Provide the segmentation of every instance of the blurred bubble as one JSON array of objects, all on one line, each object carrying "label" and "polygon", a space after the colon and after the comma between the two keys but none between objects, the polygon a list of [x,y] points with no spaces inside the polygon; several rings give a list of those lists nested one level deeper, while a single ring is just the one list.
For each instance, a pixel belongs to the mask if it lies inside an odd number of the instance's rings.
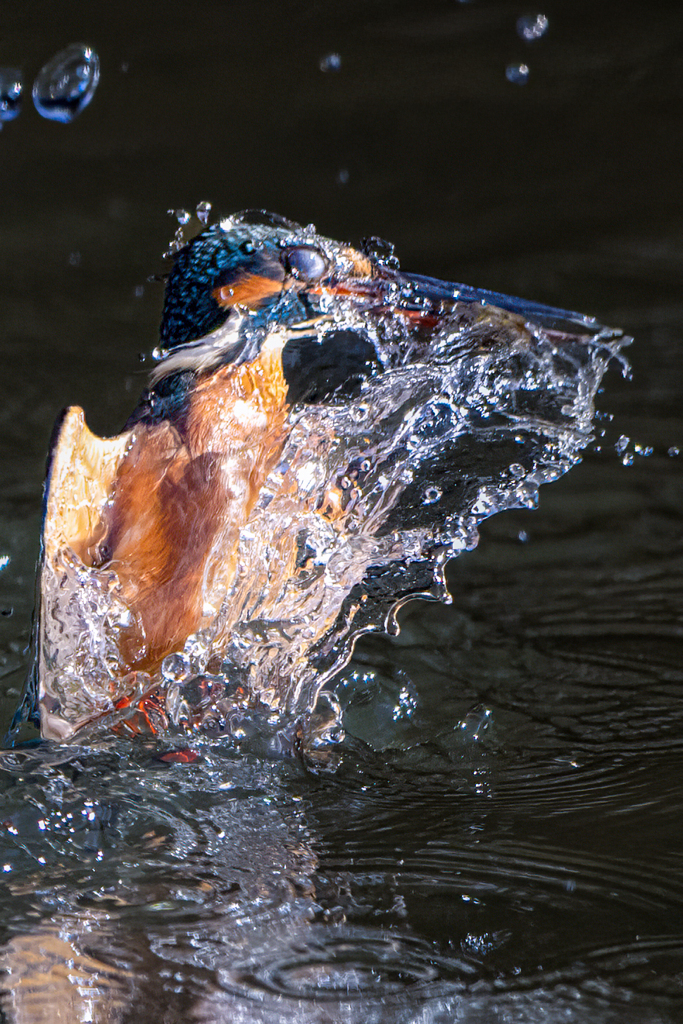
[{"label": "blurred bubble", "polygon": [[514,84],[524,84],[527,82],[529,74],[529,67],[525,64],[511,64],[507,66],[505,74],[508,81]]},{"label": "blurred bubble", "polygon": [[0,68],[0,122],[14,120],[19,114],[21,109],[22,93],[22,79],[20,70],[10,68]]},{"label": "blurred bubble", "polygon": [[47,119],[68,123],[75,119],[90,102],[99,83],[99,58],[92,48],[83,44],[74,44],[59,53],[44,65],[35,80],[33,87],[33,101],[38,112]]},{"label": "blurred bubble", "polygon": [[532,41],[542,37],[548,29],[548,19],[546,15],[541,14],[535,15],[527,15],[520,17],[517,21],[517,31],[519,36],[528,41]]},{"label": "blurred bubble", "polygon": [[337,53],[331,53],[321,58],[319,64],[320,70],[324,72],[331,72],[339,71],[342,63],[341,56]]},{"label": "blurred bubble", "polygon": [[348,184],[350,176],[347,168],[341,168],[337,173],[336,178],[336,182],[340,185],[344,185]]}]

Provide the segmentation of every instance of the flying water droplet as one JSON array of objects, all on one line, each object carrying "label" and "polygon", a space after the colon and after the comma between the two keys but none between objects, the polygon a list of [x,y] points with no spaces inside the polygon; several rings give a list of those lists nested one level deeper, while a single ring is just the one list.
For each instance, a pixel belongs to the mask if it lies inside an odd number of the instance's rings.
[{"label": "flying water droplet", "polygon": [[669,457],[678,457],[680,454],[680,448],[676,446],[671,446],[667,453]]},{"label": "flying water droplet", "polygon": [[337,172],[336,179],[336,183],[341,186],[348,184],[350,176],[348,169],[342,168]]},{"label": "flying water droplet", "polygon": [[183,209],[169,209],[166,213],[176,219],[179,225],[184,226],[190,221],[191,217],[190,213]]},{"label": "flying water droplet", "polygon": [[623,454],[625,451],[630,441],[629,437],[625,435],[621,435],[618,440],[615,444],[615,449],[618,454]]},{"label": "flying water droplet", "polygon": [[212,207],[211,202],[205,201],[200,201],[196,207],[196,215],[202,224],[207,225]]},{"label": "flying water droplet", "polygon": [[526,41],[532,41],[541,38],[547,30],[548,26],[548,19],[546,15],[541,14],[535,15],[527,15],[520,17],[517,21],[517,31],[519,36]]},{"label": "flying water droplet", "polygon": [[340,54],[336,53],[331,53],[324,56],[319,62],[320,70],[324,72],[335,72],[340,70],[342,62]]},{"label": "flying water droplet", "polygon": [[19,114],[21,109],[22,95],[22,79],[20,70],[9,68],[0,68],[0,122],[14,120]]},{"label": "flying water droplet", "polygon": [[508,81],[514,84],[522,85],[527,83],[529,72],[529,68],[526,64],[520,63],[522,64],[511,64],[507,66],[505,74]]},{"label": "flying water droplet", "polygon": [[39,114],[48,119],[66,123],[73,121],[91,101],[99,81],[99,58],[92,48],[84,44],[73,44],[56,55],[44,65],[35,80],[32,91],[34,104]]},{"label": "flying water droplet", "polygon": [[505,76],[510,83],[511,81],[513,85],[525,85],[528,78],[528,65],[509,65],[505,70]]},{"label": "flying water droplet", "polygon": [[623,455],[622,460],[622,464],[627,467],[632,465],[634,460],[634,454],[628,452]]}]

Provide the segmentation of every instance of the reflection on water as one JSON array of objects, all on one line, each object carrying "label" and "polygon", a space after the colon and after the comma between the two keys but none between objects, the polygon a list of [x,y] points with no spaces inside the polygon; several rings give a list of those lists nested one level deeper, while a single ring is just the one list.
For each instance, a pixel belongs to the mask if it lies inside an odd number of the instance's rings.
[{"label": "reflection on water", "polygon": [[[679,979],[683,956],[683,882],[642,831],[646,820],[655,831],[681,803],[665,786],[654,802],[644,799],[641,763],[595,765],[588,771],[562,757],[531,760],[523,769],[507,756],[480,749],[457,761],[434,754],[376,758],[348,743],[337,775],[319,781],[292,762],[268,763],[213,748],[192,765],[167,764],[152,749],[119,744],[106,750],[14,751],[3,756],[4,887],[10,901],[3,925],[4,1012],[15,1022],[127,1020],[142,1000],[148,1020],[334,1021],[480,1020],[586,1020],[612,1020],[615,1005],[623,1020],[658,1020],[658,1001],[683,997]],[[621,825],[625,792],[630,803],[629,829],[641,838],[606,856],[590,833],[576,832],[577,814],[600,816],[604,836]],[[660,762],[664,777],[672,764]]]}]

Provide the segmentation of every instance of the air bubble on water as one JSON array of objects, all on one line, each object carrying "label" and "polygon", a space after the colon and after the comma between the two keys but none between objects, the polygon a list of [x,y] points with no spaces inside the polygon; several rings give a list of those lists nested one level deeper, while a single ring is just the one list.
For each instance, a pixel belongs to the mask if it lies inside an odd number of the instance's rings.
[{"label": "air bubble on water", "polygon": [[439,487],[433,485],[428,487],[427,487],[423,493],[423,504],[428,505],[433,504],[441,498],[442,492]]},{"label": "air bubble on water", "polygon": [[546,32],[548,28],[548,19],[546,15],[541,14],[535,15],[524,15],[517,20],[517,31],[519,36],[527,41],[532,41],[541,38]]},{"label": "air bubble on water", "polygon": [[625,435],[621,435],[617,441],[614,446],[617,453],[619,454],[623,454],[628,446],[630,442],[630,438]]},{"label": "air bubble on water", "polygon": [[634,457],[633,453],[628,452],[623,455],[622,460],[622,464],[627,467],[632,465],[634,461]]},{"label": "air bubble on water", "polygon": [[493,714],[492,710],[482,704],[477,704],[469,710],[463,719],[459,722],[455,728],[460,734],[464,741],[469,744],[478,743],[486,730],[491,726],[493,718]]},{"label": "air bubble on water", "polygon": [[319,67],[322,72],[335,72],[340,70],[342,64],[342,60],[339,53],[334,52],[326,55],[319,60]]},{"label": "air bubble on water", "polygon": [[529,76],[529,68],[526,64],[521,63],[519,64],[511,64],[507,66],[505,73],[507,79],[510,83],[521,85],[526,84]]},{"label": "air bubble on water", "polygon": [[21,109],[23,84],[21,72],[17,69],[9,68],[0,68],[0,124],[15,119],[19,114]]},{"label": "air bubble on water", "polygon": [[680,454],[680,448],[677,446],[670,446],[667,453],[669,457],[678,457]]},{"label": "air bubble on water", "polygon": [[196,207],[196,215],[202,224],[206,225],[208,222],[212,207],[211,203],[207,201],[200,201]]},{"label": "air bubble on water", "polygon": [[91,101],[99,81],[99,59],[96,53],[91,47],[84,44],[72,44],[45,64],[34,81],[32,93],[34,104],[39,114],[48,119],[64,123],[72,122]]}]

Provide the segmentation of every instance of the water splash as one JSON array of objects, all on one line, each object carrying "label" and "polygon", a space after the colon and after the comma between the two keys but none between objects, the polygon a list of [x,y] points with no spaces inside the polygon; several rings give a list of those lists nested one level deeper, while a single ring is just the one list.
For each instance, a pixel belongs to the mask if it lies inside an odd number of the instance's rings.
[{"label": "water splash", "polygon": [[[53,464],[45,537],[37,666],[44,733],[63,740],[83,729],[117,728],[229,736],[237,743],[257,733],[295,735],[299,722],[308,723],[321,688],[349,658],[356,637],[373,630],[398,631],[397,609],[416,596],[449,601],[443,573],[448,560],[478,544],[478,523],[502,510],[536,506],[539,487],[570,469],[592,438],[594,397],[606,368],[623,343],[620,335],[587,318],[495,295],[515,311],[491,304],[492,294],[398,273],[390,247],[367,246],[365,255],[275,217],[226,219],[210,230],[238,240],[245,258],[284,253],[286,266],[303,251],[314,283],[296,275],[267,313],[238,309],[208,342],[160,352],[159,374],[199,358],[202,367],[230,362],[250,369],[235,352],[265,353],[283,369],[289,391],[277,449],[262,474],[258,460],[248,473],[253,495],[238,526],[228,515],[217,530],[202,571],[200,627],[155,667],[138,607],[122,582],[125,566],[86,554],[100,545],[112,492],[91,469],[101,463],[120,467],[146,436],[142,421],[117,438],[105,442],[88,433],[79,409],[66,421],[70,447],[60,442]],[[56,542],[49,530],[79,500],[93,539],[82,547]],[[235,446],[236,419],[226,465],[256,458],[258,428],[247,425],[243,451]],[[224,416],[257,424],[242,398]],[[329,286],[320,287],[320,264],[327,266]],[[335,730],[328,720],[318,731],[331,736]],[[155,417],[153,389],[145,400]]]},{"label": "water splash", "polygon": [[98,54],[87,44],[72,44],[47,62],[36,77],[33,87],[33,100],[38,113],[47,119],[67,123],[73,121],[92,100],[99,81],[100,70]]}]

